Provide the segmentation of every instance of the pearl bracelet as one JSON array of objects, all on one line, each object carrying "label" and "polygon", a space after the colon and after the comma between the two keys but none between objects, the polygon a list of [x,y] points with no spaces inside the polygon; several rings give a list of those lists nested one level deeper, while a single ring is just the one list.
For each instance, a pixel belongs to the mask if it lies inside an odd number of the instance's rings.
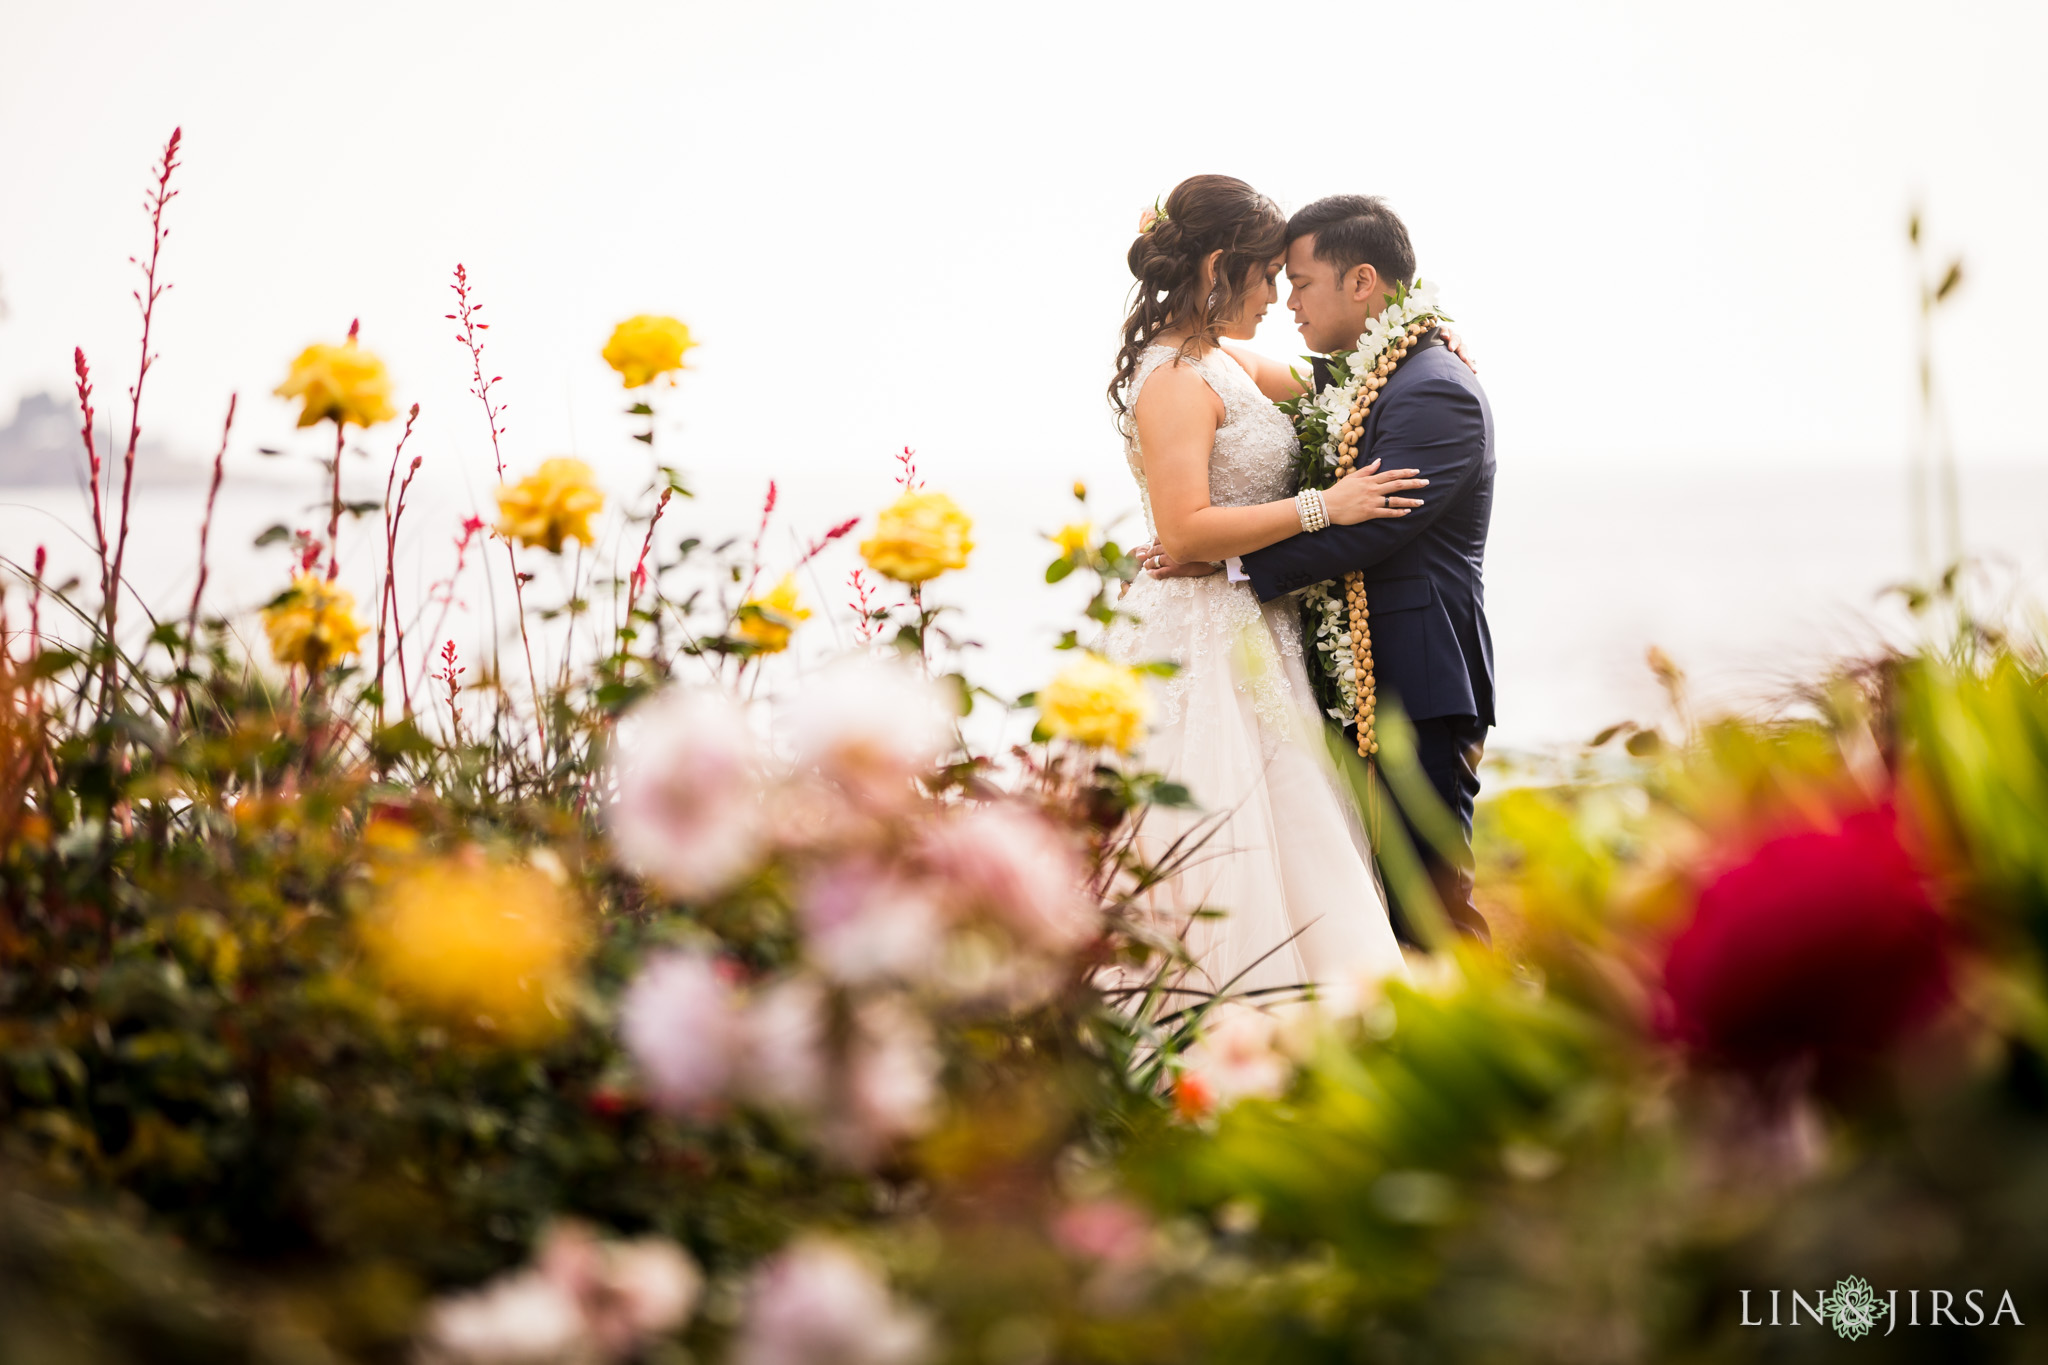
[{"label": "pearl bracelet", "polygon": [[1294,499],[1301,528],[1305,532],[1314,532],[1328,527],[1330,523],[1321,491],[1310,487],[1298,493]]}]

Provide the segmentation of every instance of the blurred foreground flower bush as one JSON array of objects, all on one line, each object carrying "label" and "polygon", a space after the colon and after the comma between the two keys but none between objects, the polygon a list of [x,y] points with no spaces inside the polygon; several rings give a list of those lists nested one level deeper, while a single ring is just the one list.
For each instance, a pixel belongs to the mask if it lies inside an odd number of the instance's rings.
[{"label": "blurred foreground flower bush", "polygon": [[[936,595],[973,548],[968,513],[914,480],[861,546],[900,597],[855,576],[855,652],[819,665],[791,569],[661,528],[673,474],[608,533],[589,466],[552,462],[501,496],[506,562],[618,533],[633,576],[573,582],[571,604],[611,594],[617,618],[604,649],[524,695],[502,673],[465,685],[451,642],[407,635],[387,552],[404,508],[402,443],[369,553],[384,565],[373,622],[316,570],[345,547],[301,538],[290,583],[266,612],[274,660],[239,651],[232,621],[204,613],[124,636],[106,606],[11,562],[0,673],[0,1360],[819,1363],[1783,1359],[1828,1351],[1832,1333],[1745,1327],[1742,1291],[1819,1290],[1853,1274],[1886,1289],[2009,1292],[2031,1326],[2048,1248],[2048,701],[2038,649],[1960,617],[1926,650],[1843,668],[1769,723],[1677,722],[1594,744],[1566,774],[1492,795],[1480,813],[1479,878],[1500,946],[1417,955],[1411,979],[1238,1000],[1176,994],[1178,940],[1135,906],[1203,855],[1197,844],[1144,863],[1132,826],[1188,794],[1127,758],[1148,723],[1144,675],[1077,652],[1036,697],[998,698],[971,682]],[[1048,579],[1088,573],[1097,586],[1067,649],[1110,622],[1132,559],[1084,519],[1058,533]],[[1872,1357],[2026,1359],[2042,1353],[2008,1325],[1873,1334]],[[602,356],[633,384],[680,363],[686,330],[633,319]],[[971,752],[959,719],[986,703],[1037,713],[1034,739],[1006,753]],[[308,398],[316,420],[390,416],[380,370],[348,411]],[[1388,785],[1412,791],[1398,717],[1385,718]],[[63,607],[91,628],[70,644],[33,626]],[[1415,864],[1399,843],[1383,849],[1390,878]]]}]

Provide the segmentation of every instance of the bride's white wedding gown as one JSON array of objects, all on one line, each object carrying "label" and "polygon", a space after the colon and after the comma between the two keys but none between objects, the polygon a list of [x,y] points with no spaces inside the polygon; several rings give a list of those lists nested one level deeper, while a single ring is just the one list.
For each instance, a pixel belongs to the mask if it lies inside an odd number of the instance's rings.
[{"label": "bride's white wedding gown", "polygon": [[[1154,726],[1142,755],[1144,765],[1188,786],[1199,811],[1151,809],[1138,830],[1142,849],[1153,857],[1203,820],[1222,819],[1184,873],[1152,892],[1149,907],[1183,936],[1197,967],[1184,988],[1238,992],[1311,983],[1348,989],[1364,979],[1406,973],[1353,803],[1340,793],[1304,661],[1301,620],[1296,599],[1284,596],[1262,607],[1249,585],[1219,572],[1201,577],[1158,579],[1141,574],[1119,605],[1138,619],[1116,622],[1104,645],[1110,656],[1131,665],[1169,658],[1180,666],[1174,677],[1154,680]],[[1296,442],[1291,425],[1228,354],[1217,348],[1190,364],[1220,397],[1227,411],[1210,459],[1210,496],[1215,506],[1248,506],[1290,496]],[[1157,367],[1174,362],[1176,348],[1155,345],[1143,354],[1126,396],[1131,406]],[[1157,536],[1134,424],[1125,448],[1153,539]],[[1202,906],[1228,912],[1219,917],[1189,918]]]}]

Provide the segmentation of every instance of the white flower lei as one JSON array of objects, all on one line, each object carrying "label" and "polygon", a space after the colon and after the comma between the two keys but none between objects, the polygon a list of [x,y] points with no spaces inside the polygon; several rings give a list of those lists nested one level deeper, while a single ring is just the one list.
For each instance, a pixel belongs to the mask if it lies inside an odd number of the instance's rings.
[{"label": "white flower lei", "polygon": [[[1295,423],[1307,446],[1310,437],[1318,436],[1313,464],[1304,468],[1303,486],[1327,487],[1334,482],[1340,467],[1342,430],[1363,389],[1381,387],[1386,380],[1375,373],[1382,358],[1404,337],[1415,322],[1439,323],[1449,319],[1439,309],[1437,286],[1419,279],[1412,287],[1399,287],[1386,307],[1367,323],[1354,349],[1328,356],[1332,380],[1313,396],[1305,395],[1292,404]],[[1334,683],[1341,701],[1327,713],[1342,724],[1357,718],[1360,676],[1345,597],[1326,581],[1304,590],[1301,596],[1307,622],[1312,625],[1312,643],[1323,671]]]},{"label": "white flower lei", "polygon": [[1382,312],[1368,321],[1353,350],[1328,356],[1333,376],[1342,372],[1344,381],[1327,384],[1313,400],[1313,406],[1323,412],[1325,437],[1321,450],[1321,466],[1334,472],[1339,460],[1339,433],[1362,388],[1366,387],[1378,362],[1415,321],[1448,321],[1437,306],[1437,287],[1428,281],[1417,280],[1412,288],[1397,288],[1396,295]]},{"label": "white flower lei", "polygon": [[1349,723],[1357,712],[1357,673],[1351,638],[1346,621],[1346,605],[1342,598],[1332,593],[1326,581],[1302,591],[1302,602],[1309,621],[1314,623],[1314,644],[1325,675],[1333,679],[1340,695],[1340,704],[1326,709],[1329,716],[1340,723]]}]

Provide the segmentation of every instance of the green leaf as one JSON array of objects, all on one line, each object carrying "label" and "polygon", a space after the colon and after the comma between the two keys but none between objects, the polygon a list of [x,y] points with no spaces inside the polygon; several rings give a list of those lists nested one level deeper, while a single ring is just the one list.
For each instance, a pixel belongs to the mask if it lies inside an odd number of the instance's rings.
[{"label": "green leaf", "polygon": [[644,402],[638,402],[629,407],[626,411],[627,415],[646,416],[652,416],[654,411],[651,406]]},{"label": "green leaf", "polygon": [[402,719],[376,730],[371,740],[372,755],[380,762],[391,763],[406,757],[430,755],[438,750],[435,741],[422,732],[411,719]]},{"label": "green leaf", "polygon": [[1045,581],[1049,584],[1056,584],[1072,574],[1075,566],[1072,557],[1064,557],[1052,562],[1045,571]]},{"label": "green leaf", "polygon": [[261,548],[273,544],[291,540],[293,532],[284,524],[273,524],[262,531],[253,541],[254,547]]},{"label": "green leaf", "polygon": [[652,684],[642,681],[614,681],[600,685],[595,691],[595,699],[599,707],[608,713],[615,715],[623,711],[637,699],[652,690]]},{"label": "green leaf", "polygon": [[1136,666],[1138,672],[1164,678],[1175,676],[1180,670],[1180,664],[1171,660],[1156,660]]},{"label": "green leaf", "polygon": [[1635,729],[1633,722],[1621,722],[1605,728],[1596,735],[1590,742],[1588,747],[1597,749],[1604,746],[1618,735]]},{"label": "green leaf", "polygon": [[1941,303],[1962,282],[1963,274],[1962,262],[1959,258],[1951,263],[1943,279],[1936,289],[1934,295],[1934,302]]},{"label": "green leaf", "polygon": [[29,671],[32,679],[39,680],[57,676],[84,662],[83,656],[65,649],[44,649],[35,656]]},{"label": "green leaf", "polygon": [[1149,799],[1152,805],[1174,808],[1191,808],[1194,804],[1190,789],[1181,783],[1169,781],[1160,781],[1152,786],[1149,793]]}]

